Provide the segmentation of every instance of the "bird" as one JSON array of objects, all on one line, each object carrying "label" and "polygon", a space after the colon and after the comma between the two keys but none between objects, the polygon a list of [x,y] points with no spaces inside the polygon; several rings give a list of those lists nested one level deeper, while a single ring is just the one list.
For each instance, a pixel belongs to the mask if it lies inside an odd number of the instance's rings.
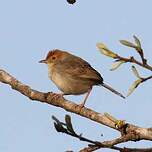
[{"label": "bird", "polygon": [[54,49],[49,51],[45,59],[38,62],[47,64],[48,68],[48,74],[49,78],[50,78],[62,93],[55,93],[54,96],[57,97],[67,95],[79,95],[87,93],[83,101],[79,105],[83,108],[85,104],[93,87],[93,86],[97,85],[98,86],[102,86],[107,89],[119,96],[123,98],[125,98],[123,95],[104,82],[102,77],[100,73],[93,68],[88,62],[81,58],[70,53],[69,52],[58,49]]}]

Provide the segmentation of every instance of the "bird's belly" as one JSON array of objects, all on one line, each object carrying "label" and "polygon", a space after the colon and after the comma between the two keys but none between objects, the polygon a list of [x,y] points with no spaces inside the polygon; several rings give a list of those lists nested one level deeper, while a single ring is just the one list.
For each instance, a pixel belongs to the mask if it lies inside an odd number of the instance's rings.
[{"label": "bird's belly", "polygon": [[51,75],[51,78],[52,80],[61,91],[66,94],[72,94],[77,95],[85,93],[91,88],[90,84],[86,83],[83,82],[85,81],[74,79],[70,76],[66,76],[66,77],[61,75],[57,73],[53,73],[53,75]]}]

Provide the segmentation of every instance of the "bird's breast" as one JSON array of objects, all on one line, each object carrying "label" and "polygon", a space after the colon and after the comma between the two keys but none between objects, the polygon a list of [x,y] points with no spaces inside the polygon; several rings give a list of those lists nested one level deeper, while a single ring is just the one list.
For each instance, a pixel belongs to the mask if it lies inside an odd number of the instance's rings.
[{"label": "bird's breast", "polygon": [[71,75],[68,75],[64,73],[61,73],[54,68],[49,68],[49,77],[56,85],[60,90],[66,94],[72,94],[77,95],[85,93],[91,88],[90,84],[86,83],[85,83],[82,81],[78,79],[73,78]]},{"label": "bird's breast", "polygon": [[49,68],[48,75],[49,77],[61,91],[66,92],[68,91],[67,82],[67,81],[64,75],[60,74],[61,73],[57,71],[55,67],[54,69],[54,66],[50,67]]}]

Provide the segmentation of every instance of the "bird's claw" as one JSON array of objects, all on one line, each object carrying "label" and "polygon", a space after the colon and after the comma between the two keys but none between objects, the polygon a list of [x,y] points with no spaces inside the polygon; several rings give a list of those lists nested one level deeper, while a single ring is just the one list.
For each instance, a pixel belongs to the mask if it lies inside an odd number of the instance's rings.
[{"label": "bird's claw", "polygon": [[64,96],[63,95],[62,93],[61,93],[52,93],[52,99],[58,99]]}]

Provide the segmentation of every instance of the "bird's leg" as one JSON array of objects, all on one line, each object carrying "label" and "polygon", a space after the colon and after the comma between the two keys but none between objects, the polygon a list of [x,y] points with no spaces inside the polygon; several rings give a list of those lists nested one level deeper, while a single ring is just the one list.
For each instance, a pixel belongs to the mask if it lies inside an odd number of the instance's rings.
[{"label": "bird's leg", "polygon": [[92,89],[92,86],[88,91],[83,102],[79,104],[79,106],[84,107],[85,104],[87,99],[88,99],[90,93]]}]

